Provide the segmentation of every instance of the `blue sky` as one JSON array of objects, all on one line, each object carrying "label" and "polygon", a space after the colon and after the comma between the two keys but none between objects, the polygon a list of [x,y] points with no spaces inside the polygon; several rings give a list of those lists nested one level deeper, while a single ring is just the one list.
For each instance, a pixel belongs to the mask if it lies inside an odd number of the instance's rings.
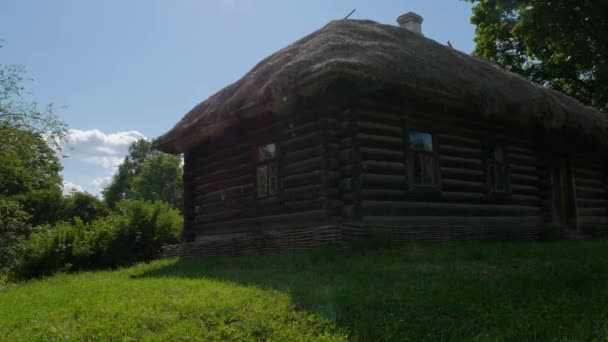
[{"label": "blue sky", "polygon": [[368,19],[393,25],[398,16],[411,10],[424,17],[423,32],[427,37],[443,43],[450,41],[455,48],[467,52],[473,51],[474,26],[470,25],[471,5],[460,0],[384,0],[380,1],[314,0],[301,1],[269,0],[116,0],[94,1],[70,0],[3,0],[0,10],[0,38],[4,40],[4,47],[0,49],[0,64],[20,64],[26,66],[30,79],[26,85],[31,97],[43,105],[51,103],[61,107],[58,111],[60,118],[68,123],[73,142],[67,152],[69,157],[64,160],[64,182],[95,194],[104,186],[125,154],[128,144],[139,137],[153,138],[167,131],[191,108],[225,86],[237,80],[263,58],[335,19],[340,19],[356,8],[351,19]]}]

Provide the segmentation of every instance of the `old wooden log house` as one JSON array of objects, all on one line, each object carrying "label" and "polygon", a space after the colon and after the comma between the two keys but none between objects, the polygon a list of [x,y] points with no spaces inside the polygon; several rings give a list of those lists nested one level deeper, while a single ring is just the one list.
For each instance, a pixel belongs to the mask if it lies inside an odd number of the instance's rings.
[{"label": "old wooden log house", "polygon": [[578,234],[602,234],[608,232],[608,120],[606,115],[562,94],[534,84],[487,61],[469,55],[424,37],[420,31],[422,18],[410,12],[398,18],[399,27],[369,21],[337,20],[263,60],[241,79],[193,108],[175,127],[155,141],[156,148],[167,153],[184,153],[184,243],[168,251],[177,255],[266,253],[281,249],[300,249],[335,243],[366,233],[368,227],[387,227],[396,240],[534,239],[550,228]]}]

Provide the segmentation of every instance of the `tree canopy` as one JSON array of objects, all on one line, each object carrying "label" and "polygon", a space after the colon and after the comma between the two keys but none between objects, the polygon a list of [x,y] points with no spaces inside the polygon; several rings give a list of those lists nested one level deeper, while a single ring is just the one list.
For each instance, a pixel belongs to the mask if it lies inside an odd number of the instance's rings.
[{"label": "tree canopy", "polygon": [[124,199],[141,199],[151,201],[161,200],[177,208],[182,208],[182,194],[183,174],[180,157],[166,154],[151,149],[151,142],[144,139],[140,139],[131,144],[128,153],[123,162],[119,167],[111,182],[102,192],[105,200],[111,206]]},{"label": "tree canopy", "polygon": [[548,1],[526,0],[464,0],[475,4],[471,21],[476,27],[476,45],[475,54],[495,62],[503,68],[520,74],[534,82],[555,89],[571,96],[586,104],[608,112],[608,2],[604,0],[562,0]]}]

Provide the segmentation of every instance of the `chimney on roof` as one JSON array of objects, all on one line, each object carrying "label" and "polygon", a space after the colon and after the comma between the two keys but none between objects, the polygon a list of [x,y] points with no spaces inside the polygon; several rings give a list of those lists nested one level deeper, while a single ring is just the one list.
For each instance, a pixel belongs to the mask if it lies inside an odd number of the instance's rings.
[{"label": "chimney on roof", "polygon": [[399,26],[422,36],[422,26],[423,18],[419,15],[413,12],[409,12],[397,18],[397,22]]}]

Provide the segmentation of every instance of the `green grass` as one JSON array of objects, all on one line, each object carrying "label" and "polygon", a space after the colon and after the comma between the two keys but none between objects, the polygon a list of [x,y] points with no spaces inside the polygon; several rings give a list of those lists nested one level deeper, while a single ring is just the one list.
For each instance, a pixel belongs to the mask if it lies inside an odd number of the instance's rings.
[{"label": "green grass", "polygon": [[608,242],[584,242],[479,244],[447,246],[408,246],[392,249],[369,250],[352,248],[344,251],[326,250],[292,255],[188,260],[166,260],[112,272],[94,272],[59,276],[0,289],[0,339],[11,340],[266,340],[385,340],[608,340]]}]

